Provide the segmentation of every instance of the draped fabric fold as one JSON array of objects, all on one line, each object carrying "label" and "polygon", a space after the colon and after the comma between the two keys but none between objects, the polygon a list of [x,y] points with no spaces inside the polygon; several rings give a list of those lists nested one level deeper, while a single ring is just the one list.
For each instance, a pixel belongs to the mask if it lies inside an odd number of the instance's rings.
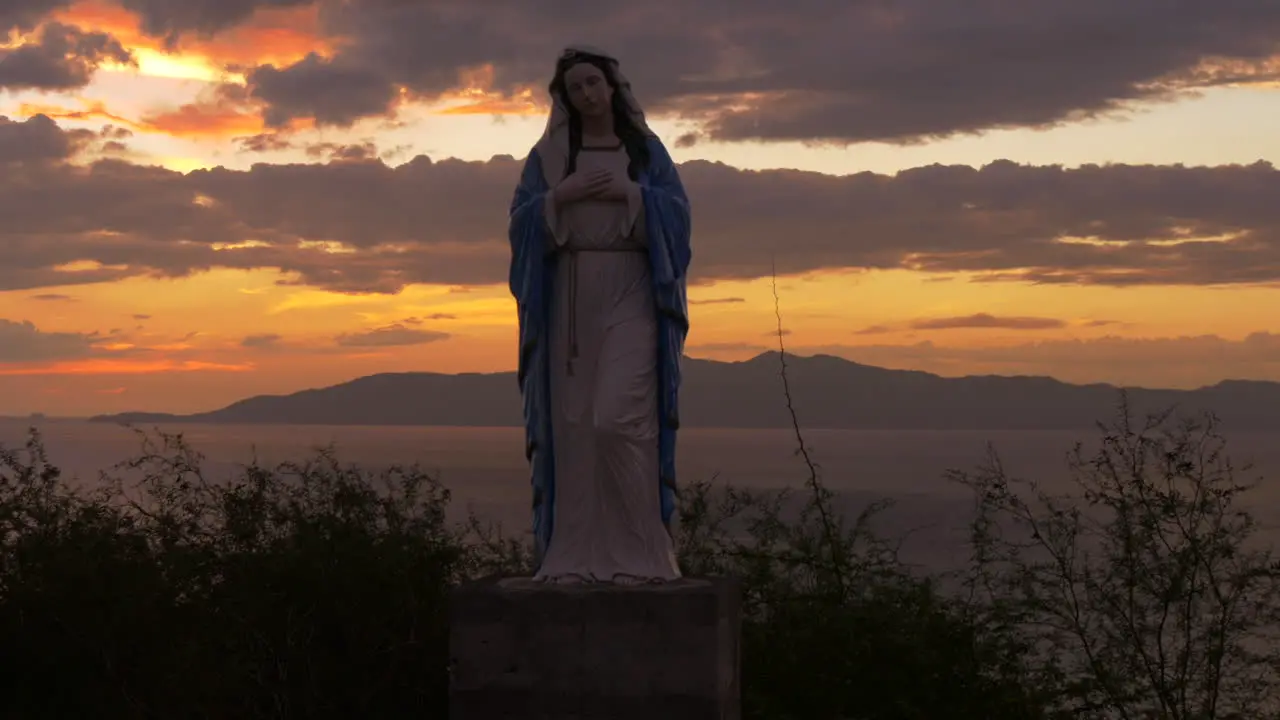
[{"label": "draped fabric fold", "polygon": [[553,269],[550,262],[549,233],[545,207],[549,189],[536,148],[527,157],[510,209],[509,234],[512,256],[509,277],[509,287],[517,302],[519,334],[517,375],[522,397],[525,422],[525,454],[531,465],[533,493],[533,528],[536,552],[539,558],[543,556],[550,539],[554,501],[554,449],[552,445],[548,333],[550,304],[547,296]]}]

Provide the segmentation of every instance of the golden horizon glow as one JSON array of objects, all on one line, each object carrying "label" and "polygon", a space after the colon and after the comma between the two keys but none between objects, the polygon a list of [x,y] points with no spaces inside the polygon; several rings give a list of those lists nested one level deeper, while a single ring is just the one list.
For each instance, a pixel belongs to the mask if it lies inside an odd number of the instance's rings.
[{"label": "golden horizon glow", "polygon": [[27,367],[17,366],[0,366],[0,375],[107,375],[111,376],[158,373],[163,372],[196,372],[200,371],[241,372],[253,370],[255,366],[251,363],[231,364],[189,360],[184,361],[164,360],[126,360],[97,359],[85,361],[59,361],[48,365]]}]

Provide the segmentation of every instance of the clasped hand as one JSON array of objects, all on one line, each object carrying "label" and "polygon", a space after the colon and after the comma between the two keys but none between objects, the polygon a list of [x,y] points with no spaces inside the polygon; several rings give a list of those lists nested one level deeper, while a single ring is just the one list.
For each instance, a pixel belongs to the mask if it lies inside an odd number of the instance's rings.
[{"label": "clasped hand", "polygon": [[631,183],[629,178],[602,168],[585,171],[576,171],[564,179],[554,190],[558,204],[566,204],[591,199],[620,201],[626,199]]}]

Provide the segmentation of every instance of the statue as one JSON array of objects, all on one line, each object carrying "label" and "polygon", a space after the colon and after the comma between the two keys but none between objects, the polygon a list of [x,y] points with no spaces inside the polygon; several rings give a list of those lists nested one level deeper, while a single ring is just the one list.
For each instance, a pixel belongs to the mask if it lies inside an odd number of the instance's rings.
[{"label": "statue", "polygon": [[528,155],[510,210],[510,288],[517,301],[519,321],[519,378],[526,425],[526,454],[532,469],[534,534],[538,567],[534,580],[567,583],[641,583],[679,580],[670,528],[675,506],[675,456],[681,359],[688,330],[686,275],[691,257],[689,204],[672,158],[648,126],[615,57],[587,47],[570,47],[560,56],[549,88],[553,107],[544,134]]}]

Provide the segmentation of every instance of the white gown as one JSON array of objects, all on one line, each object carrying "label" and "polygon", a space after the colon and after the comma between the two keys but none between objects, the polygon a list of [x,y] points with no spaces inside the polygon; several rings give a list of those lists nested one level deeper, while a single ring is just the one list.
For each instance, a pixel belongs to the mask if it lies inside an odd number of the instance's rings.
[{"label": "white gown", "polygon": [[[657,322],[651,284],[642,199],[638,187],[626,201],[581,201],[555,209],[548,201],[547,216],[553,239],[560,248],[556,263],[550,339],[551,406],[555,477],[552,537],[535,579],[558,582],[659,582],[680,578],[671,538],[660,517]],[[621,145],[609,149],[583,148],[576,163],[580,172],[603,166],[625,176],[629,157]]]}]

